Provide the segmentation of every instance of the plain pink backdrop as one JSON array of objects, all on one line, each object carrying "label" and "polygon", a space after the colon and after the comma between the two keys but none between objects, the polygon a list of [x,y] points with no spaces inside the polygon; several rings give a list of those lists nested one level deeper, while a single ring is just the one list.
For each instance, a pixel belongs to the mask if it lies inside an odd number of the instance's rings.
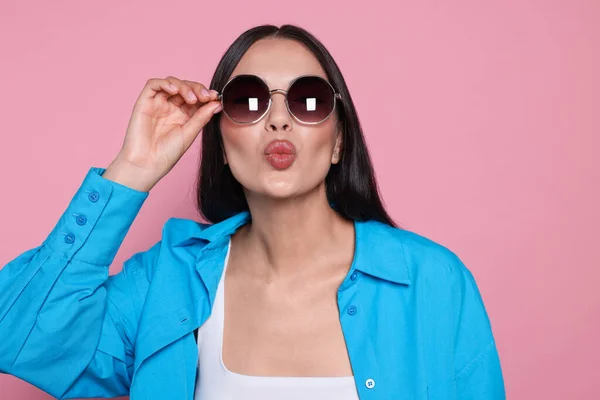
[{"label": "plain pink backdrop", "polygon": [[[393,217],[405,227],[439,242],[456,252],[474,273],[486,303],[499,348],[509,399],[600,399],[600,299],[598,287],[600,280],[600,161],[600,1],[375,1],[363,2],[287,1],[110,1],[44,1],[24,2],[1,0],[0,17],[0,266],[43,241],[59,218],[90,166],[106,167],[120,148],[134,101],[148,78],[171,75],[208,83],[219,58],[231,42],[247,28],[261,23],[293,23],[305,27],[325,43],[342,69],[359,112],[385,202]],[[170,217],[196,218],[193,203],[198,141],[174,170],[155,187],[119,252],[110,273],[117,273],[126,258],[158,241],[163,223]],[[0,399],[49,399],[48,395],[11,376],[1,375]]]}]

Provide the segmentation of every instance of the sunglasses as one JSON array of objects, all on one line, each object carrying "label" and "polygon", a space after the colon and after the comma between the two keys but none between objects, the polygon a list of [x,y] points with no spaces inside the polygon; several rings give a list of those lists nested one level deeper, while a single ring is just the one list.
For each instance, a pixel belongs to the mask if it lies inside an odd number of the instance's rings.
[{"label": "sunglasses", "polygon": [[258,122],[266,115],[272,105],[271,94],[278,92],[285,94],[285,102],[289,113],[299,122],[305,124],[318,124],[324,121],[331,115],[335,108],[337,99],[341,100],[341,95],[337,93],[330,83],[322,77],[310,75],[300,76],[293,80],[287,91],[282,89],[276,89],[270,90],[267,84],[258,76],[246,74],[236,76],[228,81],[219,95],[223,107],[223,111],[233,122],[241,124],[250,124]]}]

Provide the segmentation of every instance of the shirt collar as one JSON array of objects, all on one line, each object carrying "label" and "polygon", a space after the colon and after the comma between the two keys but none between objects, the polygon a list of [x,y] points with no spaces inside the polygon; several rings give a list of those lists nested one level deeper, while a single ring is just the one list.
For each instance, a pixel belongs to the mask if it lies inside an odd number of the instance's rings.
[{"label": "shirt collar", "polygon": [[[356,234],[354,258],[352,268],[380,279],[400,284],[410,285],[411,281],[407,262],[406,262],[402,240],[402,230],[377,221],[354,221]],[[199,241],[204,241],[209,244],[225,243],[220,240],[229,237],[240,227],[246,224],[252,218],[247,210],[215,224],[204,224],[189,220],[172,218],[177,225],[169,229],[170,241],[174,247],[184,246]]]}]

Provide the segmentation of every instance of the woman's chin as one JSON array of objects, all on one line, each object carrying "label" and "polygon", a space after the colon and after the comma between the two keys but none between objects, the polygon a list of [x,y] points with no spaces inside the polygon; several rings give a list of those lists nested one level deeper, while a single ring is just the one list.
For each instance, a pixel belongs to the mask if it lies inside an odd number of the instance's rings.
[{"label": "woman's chin", "polygon": [[246,195],[261,197],[272,199],[286,200],[296,197],[302,196],[314,191],[319,185],[317,181],[313,183],[304,179],[300,179],[296,174],[265,174],[252,181],[249,179],[240,182],[245,189]]},{"label": "woman's chin", "polygon": [[275,184],[271,184],[263,188],[263,194],[267,197],[274,199],[279,199],[281,200],[288,199],[297,195],[298,193],[297,187],[293,185],[283,183]]}]

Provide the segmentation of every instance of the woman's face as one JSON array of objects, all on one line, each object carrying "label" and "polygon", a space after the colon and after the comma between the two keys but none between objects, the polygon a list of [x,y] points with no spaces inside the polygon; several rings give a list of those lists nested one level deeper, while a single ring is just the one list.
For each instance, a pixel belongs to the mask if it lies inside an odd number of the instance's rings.
[{"label": "woman's face", "polygon": [[[286,107],[284,93],[276,92],[271,95],[272,104],[267,114],[257,123],[245,125],[237,124],[223,114],[220,119],[220,128],[223,138],[225,160],[229,165],[233,175],[245,189],[247,196],[265,196],[273,198],[289,198],[309,192],[323,183],[332,163],[337,163],[339,158],[334,157],[334,152],[341,154],[341,134],[338,130],[336,112],[332,113],[324,122],[312,125],[300,123],[290,115]],[[264,39],[253,44],[243,57],[233,72],[230,78],[240,74],[253,74],[263,79],[271,90],[276,89],[287,90],[291,82],[300,75],[316,75],[327,79],[325,72],[314,55],[301,44],[293,40],[281,39]],[[278,155],[265,156],[265,148],[275,140],[286,140],[292,143],[295,149],[294,161],[288,168],[270,162]]]}]

